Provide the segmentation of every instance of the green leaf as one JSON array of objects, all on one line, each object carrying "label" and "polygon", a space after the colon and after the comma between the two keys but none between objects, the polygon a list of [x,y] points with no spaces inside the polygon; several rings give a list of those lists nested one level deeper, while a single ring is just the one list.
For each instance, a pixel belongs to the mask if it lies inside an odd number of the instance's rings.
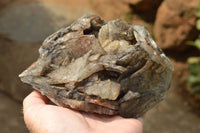
[{"label": "green leaf", "polygon": [[192,88],[192,92],[195,94],[200,94],[200,85]]},{"label": "green leaf", "polygon": [[[190,64],[199,63],[200,62],[200,57],[189,57],[187,60],[188,63]],[[200,65],[200,64],[199,64],[199,65]]]},{"label": "green leaf", "polygon": [[195,45],[194,42],[195,41],[187,41],[186,44],[191,46]]},{"label": "green leaf", "polygon": [[196,16],[199,17],[200,17],[200,6],[198,6],[196,10]]},{"label": "green leaf", "polygon": [[199,76],[195,76],[191,75],[187,77],[187,82],[188,80],[190,84],[193,84],[200,83],[200,77]]},{"label": "green leaf", "polygon": [[198,38],[194,41],[187,41],[186,44],[197,48],[199,51],[200,49],[200,38]]},{"label": "green leaf", "polygon": [[197,19],[196,23],[196,27],[199,31],[200,29],[200,19]]},{"label": "green leaf", "polygon": [[198,63],[193,63],[195,64],[190,64],[189,66],[189,70],[192,76],[193,75],[199,75],[199,79],[200,77],[200,64]]},{"label": "green leaf", "polygon": [[[194,94],[200,94],[200,57],[189,57],[187,60],[187,61],[189,64],[189,70],[190,74],[186,79],[187,82],[191,89]],[[185,44],[198,48],[196,49],[200,50],[200,34],[197,39],[194,41],[187,41],[187,43]],[[196,22],[196,27],[199,31],[200,29],[200,5],[199,5],[196,10],[196,15],[198,18]]]},{"label": "green leaf", "polygon": [[193,46],[200,50],[200,38],[199,38],[194,41],[194,45]]},{"label": "green leaf", "polygon": [[200,94],[200,76],[195,76],[189,75],[191,76],[188,76],[186,80],[187,80],[191,89],[193,93],[198,94]]}]

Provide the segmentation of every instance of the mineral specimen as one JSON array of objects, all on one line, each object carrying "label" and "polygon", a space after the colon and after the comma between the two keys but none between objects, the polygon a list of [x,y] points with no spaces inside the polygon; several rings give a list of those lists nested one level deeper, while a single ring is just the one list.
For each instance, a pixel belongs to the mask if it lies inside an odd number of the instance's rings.
[{"label": "mineral specimen", "polygon": [[87,112],[109,115],[120,115],[124,117],[138,117],[142,115],[147,111],[164,99],[165,93],[169,88],[171,75],[173,70],[173,67],[170,61],[152,39],[147,31],[143,26],[133,25],[119,19],[107,22],[104,21],[99,17],[95,15],[85,15],[67,27],[61,29],[47,38],[43,43],[39,50],[40,58],[19,76],[22,81],[29,84],[46,96],[57,105]]}]

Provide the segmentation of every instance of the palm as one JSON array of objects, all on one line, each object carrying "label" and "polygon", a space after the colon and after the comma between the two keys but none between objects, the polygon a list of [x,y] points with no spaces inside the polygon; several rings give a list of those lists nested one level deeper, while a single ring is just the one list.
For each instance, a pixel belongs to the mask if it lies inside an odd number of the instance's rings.
[{"label": "palm", "polygon": [[[33,132],[41,133],[45,132],[52,133],[65,133],[63,132],[70,133],[78,133],[76,132],[87,133],[91,132],[93,133],[98,132],[102,132],[106,133],[107,132],[124,133],[122,132],[130,133],[128,132],[135,133],[142,133],[142,125],[140,121],[136,119],[125,119],[119,116],[112,117],[97,115],[74,111],[67,108],[60,107],[46,104],[47,100],[44,96],[41,96],[41,94],[37,92],[34,92],[28,96],[24,101],[24,113],[25,121],[29,129]],[[29,99],[32,98],[32,100]]]}]

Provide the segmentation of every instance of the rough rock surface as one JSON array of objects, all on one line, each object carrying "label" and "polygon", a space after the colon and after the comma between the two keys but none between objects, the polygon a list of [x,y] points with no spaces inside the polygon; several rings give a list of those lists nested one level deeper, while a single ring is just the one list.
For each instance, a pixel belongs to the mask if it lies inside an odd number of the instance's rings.
[{"label": "rough rock surface", "polygon": [[187,40],[191,40],[195,38],[196,38],[197,34],[195,26],[196,17],[195,15],[195,11],[196,7],[200,4],[200,0],[175,0],[177,1],[171,0],[165,0],[161,5],[158,10],[154,27],[154,32],[156,40],[161,48],[164,49],[170,49],[178,51],[182,51],[186,48],[185,44]]},{"label": "rough rock surface", "polygon": [[46,39],[39,50],[40,54],[40,58],[20,75],[22,81],[31,85],[49,98],[58,105],[88,112],[110,115],[114,115],[118,114],[124,117],[138,117],[164,99],[165,93],[168,89],[170,84],[170,80],[173,68],[172,64],[152,39],[149,34],[143,26],[132,25],[119,19],[107,22],[107,23],[102,20],[97,16],[93,15],[86,15],[76,21],[69,27],[63,28]]}]

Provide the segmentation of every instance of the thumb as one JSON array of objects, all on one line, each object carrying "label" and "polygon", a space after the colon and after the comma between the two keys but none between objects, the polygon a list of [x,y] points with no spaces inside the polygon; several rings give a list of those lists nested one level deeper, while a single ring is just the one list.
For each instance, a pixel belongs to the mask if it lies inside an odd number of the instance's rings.
[{"label": "thumb", "polygon": [[34,91],[28,95],[23,101],[23,108],[24,120],[28,128],[34,126],[33,123],[35,122],[32,122],[36,119],[38,110],[40,110],[41,107],[46,105],[49,101],[49,99],[45,96],[41,95],[41,93],[37,91]]}]

